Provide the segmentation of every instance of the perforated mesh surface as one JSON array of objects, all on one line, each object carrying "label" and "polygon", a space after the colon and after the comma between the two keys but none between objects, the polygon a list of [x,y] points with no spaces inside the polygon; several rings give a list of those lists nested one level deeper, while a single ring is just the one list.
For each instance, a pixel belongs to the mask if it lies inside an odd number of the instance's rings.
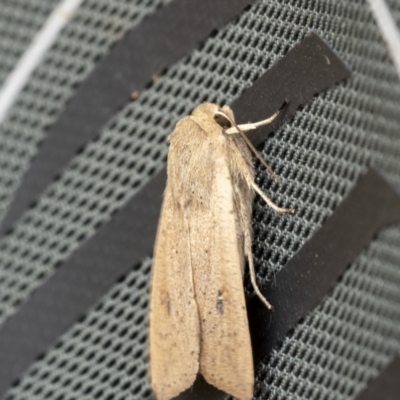
[{"label": "perforated mesh surface", "polygon": [[[170,2],[167,0],[85,0],[77,12],[72,22],[67,25],[54,46],[47,55],[44,61],[34,74],[20,97],[18,104],[10,113],[7,121],[0,128],[0,217],[3,216],[11,195],[14,191],[27,167],[31,156],[35,153],[37,146],[45,135],[46,128],[54,121],[81,81],[87,77],[95,65],[109,49],[110,45],[120,38],[128,28],[133,27],[159,6]],[[19,7],[19,2],[9,7],[15,14],[22,15],[29,11],[30,7]],[[14,30],[22,29],[19,24]],[[32,29],[31,36],[37,31]]]},{"label": "perforated mesh surface", "polygon": [[353,399],[366,386],[366,382],[376,376],[400,351],[400,290],[400,270],[399,266],[400,254],[400,232],[397,228],[383,231],[377,240],[358,259],[345,274],[331,296],[296,329],[292,336],[285,340],[283,346],[272,354],[271,359],[261,365],[257,373],[256,399],[326,399],[336,400]]},{"label": "perforated mesh surface", "polygon": [[31,41],[34,34],[42,25],[54,7],[59,2],[56,0],[2,0],[0,6],[0,85],[12,69]]},{"label": "perforated mesh surface", "polygon": [[9,394],[5,399],[80,399],[84,400],[103,399],[127,400],[131,398],[142,399],[149,398],[151,394],[147,381],[147,327],[148,323],[147,312],[148,275],[151,267],[151,260],[148,259],[134,269],[122,283],[118,284],[92,312],[84,322],[75,326],[64,338],[62,342],[35,367],[30,372],[17,390]]},{"label": "perforated mesh surface", "polygon": [[388,0],[386,2],[395,21],[398,27],[399,25],[400,27],[400,3],[396,0]]},{"label": "perforated mesh surface", "polygon": [[[368,162],[375,162],[393,184],[400,188],[400,151],[398,103],[400,99],[400,85],[384,43],[364,1],[263,1],[259,2],[234,23],[223,29],[189,57],[172,68],[135,101],[129,104],[109,123],[98,139],[77,156],[59,181],[54,183],[35,208],[29,211],[12,234],[0,242],[0,315],[3,320],[56,267],[150,179],[154,172],[163,166],[167,149],[165,139],[176,121],[202,100],[230,102],[311,29],[320,33],[353,68],[354,74],[349,82],[340,85],[315,99],[265,143],[262,153],[285,183],[281,188],[277,188],[262,168],[257,168],[259,183],[279,205],[296,206],[298,212],[295,217],[276,216],[257,199],[254,214],[255,256],[260,279],[270,279],[301,246],[346,194]],[[399,323],[400,253],[399,249],[400,229],[392,229],[382,234],[348,271],[328,300],[306,320],[271,358],[265,361],[257,376],[257,399],[351,399],[399,350],[400,340]],[[87,317],[63,337],[58,346],[37,363],[8,395],[6,399],[91,399],[148,398],[150,394],[146,378],[146,309],[150,262],[146,261],[114,288]],[[18,116],[31,111],[29,102],[22,101],[14,110],[14,118],[7,126],[14,142],[18,143],[15,126],[27,132],[30,120],[24,120]],[[48,82],[43,78],[38,84],[43,92],[51,85],[57,90],[70,93],[72,87]],[[36,138],[26,145],[25,157],[33,152],[34,142],[44,134],[38,125]],[[8,164],[5,169],[15,180],[21,170],[13,171]],[[72,64],[81,65],[86,59],[80,55]],[[88,13],[91,5],[85,2],[81,14]],[[86,23],[87,32],[96,28]],[[66,30],[59,43],[69,34]],[[58,110],[63,101],[53,107]]]}]

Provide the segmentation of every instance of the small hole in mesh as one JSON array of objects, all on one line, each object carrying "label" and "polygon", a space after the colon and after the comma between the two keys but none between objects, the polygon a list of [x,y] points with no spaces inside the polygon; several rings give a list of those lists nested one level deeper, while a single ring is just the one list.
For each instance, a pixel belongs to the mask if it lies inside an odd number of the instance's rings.
[{"label": "small hole in mesh", "polygon": [[12,235],[15,230],[15,227],[13,226],[9,228],[5,231],[5,236],[7,236]]},{"label": "small hole in mesh", "polygon": [[[83,394],[86,395],[90,394],[93,390],[93,386],[88,386],[84,389]],[[96,398],[95,396],[94,398]]]}]

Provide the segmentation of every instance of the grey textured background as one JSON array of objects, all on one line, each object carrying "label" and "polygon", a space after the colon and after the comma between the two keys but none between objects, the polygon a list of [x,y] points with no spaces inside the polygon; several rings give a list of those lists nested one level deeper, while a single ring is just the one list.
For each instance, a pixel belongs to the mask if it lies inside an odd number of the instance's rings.
[{"label": "grey textured background", "polygon": [[39,0],[3,0],[1,5],[0,20],[0,55],[0,85],[14,66],[32,39],[32,34],[41,28],[45,20],[54,7],[59,2],[56,0],[49,0],[45,1]]},{"label": "grey textured background", "polygon": [[[254,207],[254,249],[259,280],[273,279],[274,275],[334,210],[369,163],[376,165],[396,188],[400,190],[400,115],[398,111],[400,83],[384,42],[365,1],[328,0],[314,1],[301,0],[281,1],[261,0],[210,39],[198,50],[168,70],[136,100],[127,104],[85,149],[75,157],[65,172],[24,216],[11,234],[0,241],[0,323],[15,310],[44,279],[105,222],[164,165],[167,150],[166,139],[176,121],[201,101],[231,102],[275,61],[282,56],[311,29],[322,35],[353,69],[353,79],[317,97],[264,144],[262,153],[285,183],[279,188],[257,163],[259,185],[281,206],[296,206],[298,213],[293,217],[274,215],[258,198]],[[400,228],[394,227],[383,232],[347,271],[335,289],[258,370],[255,399],[352,399],[400,350]],[[147,302],[151,261],[147,259],[118,284],[40,360],[36,362],[16,386],[6,394],[5,399],[144,399],[152,397],[147,380]],[[167,1],[143,0],[127,1],[85,0],[74,20],[69,24],[30,81],[0,132],[0,211],[3,216],[12,195],[40,142],[46,135],[46,128],[59,114],[79,83],[89,74],[95,64],[124,32]],[[0,79],[4,78],[45,18],[55,2],[20,2],[0,2],[0,16],[5,9],[15,19],[0,17],[0,31],[7,30],[7,38],[0,37],[0,54],[6,61],[0,63]],[[31,22],[20,35],[19,22],[28,11]],[[400,2],[392,0],[390,4],[400,22]]]}]

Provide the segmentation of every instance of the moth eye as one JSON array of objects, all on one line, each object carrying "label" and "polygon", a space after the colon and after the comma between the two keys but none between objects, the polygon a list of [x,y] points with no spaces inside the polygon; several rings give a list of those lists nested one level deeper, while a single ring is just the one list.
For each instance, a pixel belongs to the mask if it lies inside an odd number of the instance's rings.
[{"label": "moth eye", "polygon": [[231,123],[228,118],[221,114],[215,114],[214,117],[215,121],[223,128],[228,128],[232,126]]}]

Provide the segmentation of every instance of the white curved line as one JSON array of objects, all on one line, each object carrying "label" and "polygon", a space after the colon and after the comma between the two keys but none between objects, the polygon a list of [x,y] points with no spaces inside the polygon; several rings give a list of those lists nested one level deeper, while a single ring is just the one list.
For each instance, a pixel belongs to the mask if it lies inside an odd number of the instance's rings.
[{"label": "white curved line", "polygon": [[396,24],[392,16],[389,8],[385,1],[386,0],[367,0],[369,4],[378,25],[382,33],[383,37],[387,44],[389,52],[393,60],[397,73],[400,79],[400,34]]},{"label": "white curved line", "polygon": [[31,75],[55,41],[59,33],[72,16],[83,0],[63,0],[53,11],[47,19],[42,27],[37,33],[29,46],[10,73],[0,89],[0,124],[3,122],[12,106]]}]

